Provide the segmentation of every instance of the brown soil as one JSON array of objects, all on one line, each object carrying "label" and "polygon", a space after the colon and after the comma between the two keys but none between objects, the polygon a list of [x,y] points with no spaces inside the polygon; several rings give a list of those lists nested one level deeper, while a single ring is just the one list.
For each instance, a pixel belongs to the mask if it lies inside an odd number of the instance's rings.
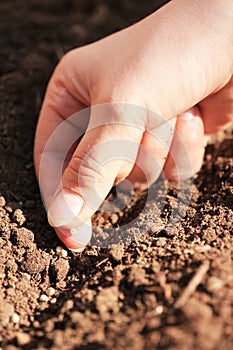
[{"label": "brown soil", "polygon": [[[158,199],[149,201],[136,227],[129,230],[135,240],[130,244],[114,246],[110,249],[87,247],[83,254],[74,254],[66,250],[48,225],[34,174],[32,154],[34,133],[39,110],[46,85],[52,70],[60,56],[71,48],[87,43],[130,24],[154,10],[159,2],[145,1],[59,0],[42,1],[10,0],[0,2],[0,126],[1,130],[0,175],[0,341],[1,349],[9,350],[22,349],[104,349],[153,350],[157,349],[182,350],[229,350],[233,348],[232,322],[233,300],[232,230],[233,212],[233,185],[232,168],[233,144],[231,131],[207,146],[202,169],[195,179],[192,199],[184,219],[174,230],[167,231],[164,227],[172,211],[176,206],[177,189],[170,183],[162,216],[157,220],[157,204],[163,191],[159,182],[155,186]],[[118,216],[96,214],[93,220],[96,236],[105,234],[101,226],[118,228],[118,223],[123,223],[136,215],[143,206],[145,194],[136,194],[131,206]],[[182,216],[182,205],[176,214]]]}]

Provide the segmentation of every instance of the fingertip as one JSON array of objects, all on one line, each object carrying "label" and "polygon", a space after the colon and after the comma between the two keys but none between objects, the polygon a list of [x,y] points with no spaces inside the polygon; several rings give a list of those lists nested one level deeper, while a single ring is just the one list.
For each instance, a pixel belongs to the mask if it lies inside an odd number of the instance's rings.
[{"label": "fingertip", "polygon": [[199,171],[202,164],[203,157],[204,151],[204,128],[202,119],[198,107],[194,107],[178,116],[176,125],[175,132],[170,151],[169,155],[164,168],[164,174],[167,179],[177,181],[186,179],[192,176]]},{"label": "fingertip", "polygon": [[76,194],[68,192],[69,191],[62,190],[57,193],[48,210],[48,220],[51,226],[55,227],[66,226],[75,219],[81,210],[81,209],[83,205],[83,201],[81,197]]},{"label": "fingertip", "polygon": [[80,245],[78,242],[74,242],[72,239],[65,235],[64,236],[64,231],[57,228],[55,228],[55,231],[60,240],[61,240],[70,251],[75,252],[82,252],[84,250],[85,246]]},{"label": "fingertip", "polygon": [[78,252],[79,253],[83,251],[88,243],[90,242],[92,234],[92,229],[91,220],[89,220],[89,221],[85,223],[74,229],[69,229],[61,227],[55,228],[55,230],[60,240],[65,244],[68,249],[74,252]]},{"label": "fingertip", "polygon": [[199,106],[194,106],[192,107],[186,111],[177,116],[177,124],[180,120],[183,121],[189,122],[202,125],[203,130],[204,130],[202,118],[200,111],[198,107]]},{"label": "fingertip", "polygon": [[82,253],[84,251],[85,247],[79,247],[81,248],[77,248],[75,249],[69,248],[69,250],[75,253]]}]

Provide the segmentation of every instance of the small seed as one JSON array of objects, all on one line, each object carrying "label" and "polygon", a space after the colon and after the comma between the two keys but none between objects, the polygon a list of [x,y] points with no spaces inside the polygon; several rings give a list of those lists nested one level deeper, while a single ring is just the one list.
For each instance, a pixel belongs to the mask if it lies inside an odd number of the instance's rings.
[{"label": "small seed", "polygon": [[44,294],[43,293],[40,297],[40,301],[43,302],[48,302],[49,300],[48,296]]},{"label": "small seed", "polygon": [[55,298],[51,299],[50,303],[53,304],[54,304],[58,301],[56,300],[58,299]]},{"label": "small seed", "polygon": [[54,295],[56,291],[55,290],[53,287],[49,287],[46,292],[47,296],[51,297],[52,296]]},{"label": "small seed", "polygon": [[13,313],[12,318],[13,323],[15,323],[15,324],[19,323],[20,319],[20,317],[17,313]]},{"label": "small seed", "polygon": [[162,305],[158,305],[156,308],[156,313],[158,314],[162,314],[163,312],[163,306]]}]

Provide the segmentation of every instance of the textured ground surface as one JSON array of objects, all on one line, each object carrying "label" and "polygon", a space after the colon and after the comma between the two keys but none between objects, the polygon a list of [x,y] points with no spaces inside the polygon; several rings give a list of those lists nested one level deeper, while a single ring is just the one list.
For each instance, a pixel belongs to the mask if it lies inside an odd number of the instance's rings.
[{"label": "textured ground surface", "polygon": [[[37,117],[48,78],[59,57],[69,49],[90,42],[137,20],[153,10],[158,2],[148,1],[87,1],[59,0],[41,1],[12,0],[0,2],[0,195],[0,348],[8,350],[25,349],[118,349],[221,350],[229,350],[233,348],[232,323],[233,299],[232,227],[233,217],[233,186],[232,163],[233,149],[232,132],[217,138],[214,143],[207,146],[205,160],[192,188],[193,195],[184,220],[170,231],[163,230],[175,208],[177,219],[183,215],[187,193],[186,187],[179,192],[183,200],[177,209],[177,190],[172,184],[166,194],[166,202],[162,215],[158,218],[158,205],[165,194],[163,184],[159,183],[154,186],[156,200],[149,201],[140,215],[140,219],[128,233],[135,240],[132,244],[105,249],[87,248],[82,255],[67,252],[48,225],[33,170],[32,155],[33,139]],[[97,239],[104,236],[103,227],[114,227],[118,231],[118,224],[130,221],[145,204],[145,194],[136,194],[130,206],[118,215],[97,215],[93,218]],[[119,200],[125,200],[123,195]]]}]

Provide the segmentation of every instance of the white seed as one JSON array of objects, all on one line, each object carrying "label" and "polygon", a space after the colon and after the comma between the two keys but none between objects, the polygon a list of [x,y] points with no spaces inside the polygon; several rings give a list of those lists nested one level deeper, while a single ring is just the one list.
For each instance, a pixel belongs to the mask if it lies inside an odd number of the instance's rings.
[{"label": "white seed", "polygon": [[62,252],[61,256],[64,258],[66,258],[68,256],[68,252],[67,251],[63,249]]},{"label": "white seed", "polygon": [[55,290],[53,287],[49,287],[46,292],[47,296],[51,297],[52,296],[54,295],[56,291]]},{"label": "white seed", "polygon": [[162,314],[163,312],[163,306],[162,305],[158,305],[156,308],[156,310],[155,310],[157,314]]},{"label": "white seed", "polygon": [[20,319],[20,317],[17,313],[13,313],[12,318],[13,323],[15,323],[15,324],[19,323]]},{"label": "white seed", "polygon": [[49,300],[48,296],[44,294],[43,293],[40,297],[40,301],[44,302],[48,302]]},{"label": "white seed", "polygon": [[57,246],[56,249],[56,254],[59,256],[64,258],[68,256],[68,255],[67,251],[60,246]]},{"label": "white seed", "polygon": [[58,301],[56,300],[58,299],[55,298],[51,299],[50,303],[53,304],[54,304]]}]

